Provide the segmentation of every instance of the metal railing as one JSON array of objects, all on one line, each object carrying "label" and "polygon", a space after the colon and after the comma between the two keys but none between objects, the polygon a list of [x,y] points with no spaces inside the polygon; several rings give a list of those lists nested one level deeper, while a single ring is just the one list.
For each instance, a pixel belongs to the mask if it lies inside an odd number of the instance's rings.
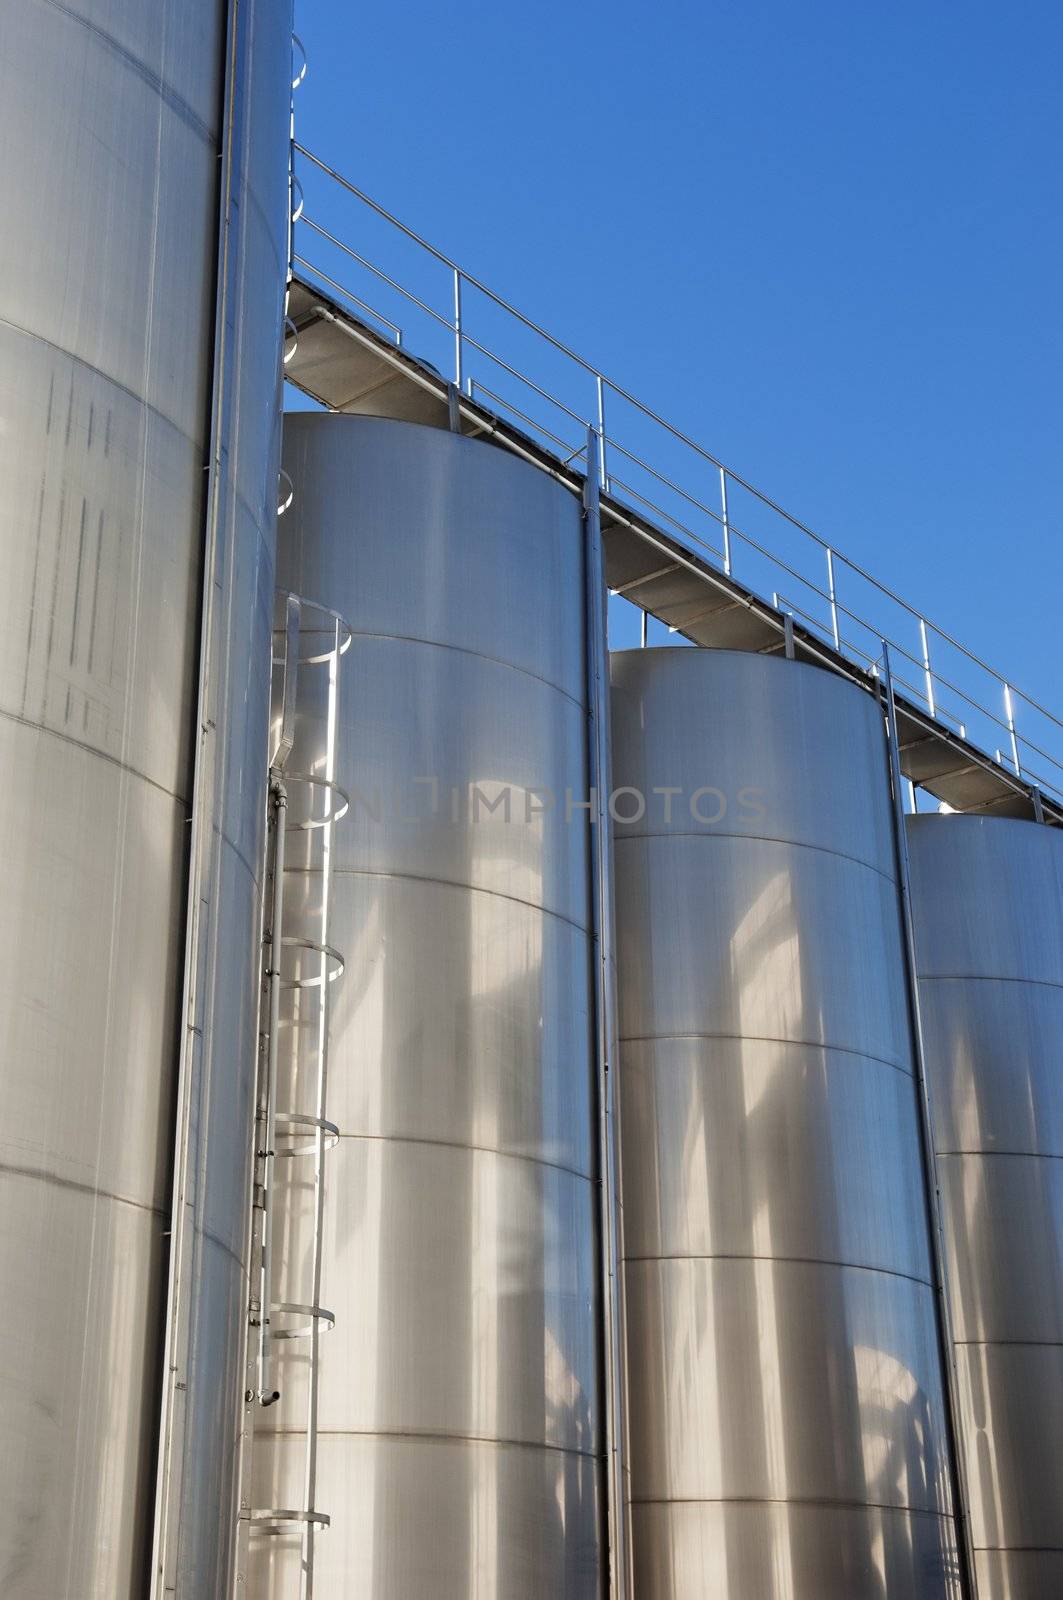
[{"label": "metal railing", "polygon": [[[657,524],[757,597],[794,617],[843,657],[866,669],[878,666],[884,638],[894,652],[894,683],[934,720],[964,737],[1024,783],[1063,802],[1063,720],[797,517],[438,249],[299,142],[293,146],[305,199],[295,225],[294,265],[400,348],[410,348],[410,318],[415,320],[416,351],[464,394],[505,417],[569,465],[586,459],[588,427],[595,439],[601,491]],[[348,206],[356,207],[348,224],[341,220]]]}]

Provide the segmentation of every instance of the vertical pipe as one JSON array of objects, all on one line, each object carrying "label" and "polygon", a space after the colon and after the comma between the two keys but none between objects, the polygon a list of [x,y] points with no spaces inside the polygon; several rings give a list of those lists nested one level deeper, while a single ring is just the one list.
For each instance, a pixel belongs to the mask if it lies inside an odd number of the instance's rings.
[{"label": "vertical pipe", "polygon": [[613,941],[614,915],[610,793],[609,687],[606,594],[601,536],[598,483],[590,467],[595,430],[588,429],[588,469],[584,489],[586,631],[592,842],[591,857],[598,1108],[599,1195],[604,1373],[609,1570],[607,1592],[611,1600],[627,1600],[629,1592],[624,1475],[624,1360],[619,1272],[619,1213],[617,1183],[617,1103],[614,1091],[618,1055],[615,964]]},{"label": "vertical pipe", "polygon": [[726,575],[730,576],[732,572],[732,560],[726,470],[721,466],[719,471],[721,502],[721,519],[723,539],[724,570]]},{"label": "vertical pipe", "polygon": [[919,624],[926,699],[930,716],[936,718],[936,710],[932,672],[930,662],[927,625],[925,619],[920,617]]},{"label": "vertical pipe", "polygon": [[[266,501],[250,520],[238,514],[236,484],[250,471],[265,491],[277,464],[281,403],[278,352],[284,325],[286,266],[275,275],[257,270],[267,246],[250,217],[268,218],[268,241],[281,255],[289,244],[292,192],[283,152],[291,150],[290,64],[278,73],[277,29],[291,30],[291,0],[244,0],[224,6],[226,32],[219,162],[209,454],[206,459],[192,804],[187,853],[187,891],[162,1370],[148,1592],[154,1600],[227,1587],[233,1573],[237,1539],[224,1536],[240,1505],[239,1462],[248,1413],[242,1397],[252,1384],[245,1321],[234,1338],[223,1296],[199,1291],[214,1248],[204,1220],[219,1202],[227,1207],[231,1179],[228,1130],[219,1136],[210,1113],[217,1097],[224,1096],[229,1116],[239,1118],[241,1151],[252,1154],[256,1111],[253,1088],[230,1094],[227,1084],[243,1083],[234,1049],[254,1063],[261,953],[262,905],[259,885],[253,917],[241,914],[226,863],[236,852],[225,823],[238,792],[256,813],[253,876],[264,868],[264,796],[236,752],[267,748],[269,667],[268,636],[249,653],[235,624],[258,573],[267,596],[272,589],[275,527]],[[241,938],[255,989],[238,998],[229,987],[234,951]],[[246,1286],[250,1268],[251,1172],[244,1173],[248,1225],[232,1281]],[[208,1473],[212,1484],[209,1514],[201,1486]]]},{"label": "vertical pipe", "polygon": [[463,342],[462,319],[462,278],[459,269],[455,268],[453,276],[454,322],[455,383],[459,393],[463,387]]},{"label": "vertical pipe", "polygon": [[835,649],[840,653],[841,647],[834,569],[834,554],[831,548],[827,547],[826,554],[828,581],[828,589],[833,641]]},{"label": "vertical pipe", "polygon": [[882,640],[884,680],[896,859],[902,914],[902,932],[913,1055],[917,1083],[922,1162],[929,1227],[929,1243],[936,1298],[936,1324],[942,1368],[954,1519],[957,1534],[960,1586],[964,1600],[974,1600],[974,1562],[970,1536],[969,1505],[954,1360],[954,1346],[944,1273],[945,1253],[931,1105],[927,1083],[912,904],[909,851],[903,807],[901,770],[895,699],[888,644]]},{"label": "vertical pipe", "polygon": [[644,609],[641,613],[640,638],[640,643],[642,648],[646,648],[648,644],[648,614]]},{"label": "vertical pipe", "polygon": [[[596,385],[598,425],[597,430],[598,454],[598,478],[600,489],[604,491],[608,488],[606,445],[604,380],[601,374],[596,374]],[[588,440],[588,472],[592,462],[591,447],[593,440],[591,436]]]}]

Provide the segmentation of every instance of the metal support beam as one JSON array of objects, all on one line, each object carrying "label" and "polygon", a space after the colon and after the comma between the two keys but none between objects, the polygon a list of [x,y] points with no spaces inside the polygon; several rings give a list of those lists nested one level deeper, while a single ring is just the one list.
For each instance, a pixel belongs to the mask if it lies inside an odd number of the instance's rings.
[{"label": "metal support beam", "polygon": [[902,909],[902,930],[913,1056],[917,1088],[923,1174],[928,1221],[930,1257],[934,1280],[937,1330],[943,1378],[947,1439],[950,1456],[950,1478],[959,1563],[960,1590],[964,1600],[974,1600],[974,1562],[971,1541],[966,1465],[963,1452],[952,1327],[945,1280],[945,1254],[932,1108],[927,1080],[911,890],[910,861],[904,811],[897,724],[897,713],[888,643],[882,642],[882,655],[897,875]]},{"label": "metal support beam", "polygon": [[619,1147],[618,1096],[616,1086],[618,1050],[612,844],[609,799],[611,788],[609,669],[607,633],[607,602],[601,532],[599,490],[594,458],[595,429],[588,429],[588,471],[584,482],[585,576],[589,777],[591,789],[591,860],[597,1074],[600,1235],[609,1570],[607,1592],[610,1600],[630,1600],[625,1469],[626,1407],[625,1403],[624,1316],[620,1279],[622,1221],[618,1189]]},{"label": "metal support beam", "polygon": [[666,564],[616,587],[612,592],[615,596],[625,596],[631,592],[655,580],[683,569],[674,561]]}]

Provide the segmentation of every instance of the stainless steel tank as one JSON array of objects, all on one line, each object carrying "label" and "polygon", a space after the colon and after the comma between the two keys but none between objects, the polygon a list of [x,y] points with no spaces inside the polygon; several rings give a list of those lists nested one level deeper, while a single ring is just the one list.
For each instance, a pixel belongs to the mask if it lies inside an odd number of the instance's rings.
[{"label": "stainless steel tank", "polygon": [[[342,1137],[328,1156],[322,1297],[337,1323],[321,1342],[317,1505],[333,1522],[317,1546],[315,1600],[364,1595],[380,1600],[540,1600],[548,1594],[583,1600],[600,1595],[602,1438],[591,1021],[582,527],[578,501],[544,474],[491,445],[429,428],[381,419],[303,414],[286,418],[284,462],[296,490],[278,554],[281,584],[341,612],[353,625],[335,737],[336,773],[353,806],[334,834],[328,936],[348,963],[333,998],[328,1104]],[[301,1506],[305,1362],[292,1344],[275,1365],[282,1398],[255,1433],[255,1505]],[[282,1599],[298,1558],[297,1543],[254,1541],[249,1595]],[[321,906],[292,856],[285,933],[317,936]],[[327,730],[309,714],[301,723],[292,766],[324,771]],[[308,1259],[308,1227],[293,1193],[295,1220],[279,1246],[294,1263]],[[289,1070],[299,1077],[299,1027],[291,1028]]]},{"label": "stainless steel tank", "polygon": [[[229,266],[218,272],[220,152],[227,119],[228,5],[136,0],[26,0],[4,8],[0,57],[0,144],[4,148],[5,222],[0,234],[0,544],[4,575],[0,614],[0,840],[5,914],[0,929],[0,1294],[6,1311],[0,1377],[0,1585],[5,1600],[141,1600],[149,1584],[182,981],[189,819],[197,751],[202,587],[216,587],[217,630],[206,646],[212,723],[226,751],[204,808],[223,836],[204,920],[224,923],[221,965],[204,973],[217,992],[197,1069],[219,1115],[240,1116],[254,1064],[258,871],[275,503],[276,381],[285,235],[290,6],[259,0],[242,35],[241,127],[257,129],[256,172],[235,168]],[[190,1321],[204,1359],[182,1416],[215,1442],[189,1465],[199,1501],[194,1540],[225,1540],[241,1374],[230,1353],[244,1307],[246,1189],[236,1124],[217,1140],[201,1120],[195,1135],[197,1299]],[[227,397],[239,427],[212,428],[217,279],[226,285]],[[208,483],[218,512],[213,547],[203,534]],[[217,1591],[199,1580],[180,1591],[199,1600]]]},{"label": "stainless steel tank", "polygon": [[873,699],[835,675],[778,658],[691,649],[647,649],[613,656],[613,765],[621,1058],[622,1163],[635,1591],[639,1600],[896,1600],[933,1600],[958,1593],[948,1454],[882,717]]},{"label": "stainless steel tank", "polygon": [[925,1055],[932,1103],[979,1600],[1043,1600],[1063,1592],[1063,1234],[1063,836],[1041,825],[1000,819],[926,815],[908,819],[912,890]]}]

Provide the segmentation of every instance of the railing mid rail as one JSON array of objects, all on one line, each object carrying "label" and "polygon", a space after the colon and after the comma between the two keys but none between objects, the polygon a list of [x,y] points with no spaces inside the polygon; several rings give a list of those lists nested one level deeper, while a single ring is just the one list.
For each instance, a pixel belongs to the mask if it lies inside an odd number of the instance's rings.
[{"label": "railing mid rail", "polygon": [[[567,463],[587,459],[587,428],[596,444],[595,470],[602,491],[647,516],[768,603],[793,616],[844,657],[866,668],[878,663],[885,638],[894,656],[894,683],[933,718],[968,740],[1029,785],[1063,802],[1063,720],[798,518],[435,247],[306,147],[294,142],[304,198],[295,223],[294,264],[400,347],[410,345],[407,323],[415,318],[417,350],[464,393],[510,419]],[[344,207],[354,204],[349,223],[342,220]]]}]

